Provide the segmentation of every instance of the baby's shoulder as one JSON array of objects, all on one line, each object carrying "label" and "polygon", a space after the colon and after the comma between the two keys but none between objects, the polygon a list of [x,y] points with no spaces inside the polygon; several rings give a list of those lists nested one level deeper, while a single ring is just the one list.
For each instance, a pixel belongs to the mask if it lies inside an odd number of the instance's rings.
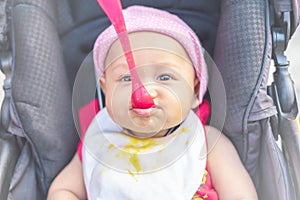
[{"label": "baby's shoulder", "polygon": [[206,125],[204,128],[205,128],[205,132],[207,141],[208,148],[208,152],[212,151],[214,149],[222,149],[231,146],[233,146],[230,140],[219,130],[211,126]]}]

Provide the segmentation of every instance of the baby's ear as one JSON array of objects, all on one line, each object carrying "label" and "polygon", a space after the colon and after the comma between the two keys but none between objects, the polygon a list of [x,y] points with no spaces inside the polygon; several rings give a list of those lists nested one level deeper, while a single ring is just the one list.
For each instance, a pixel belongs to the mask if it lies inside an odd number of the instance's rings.
[{"label": "baby's ear", "polygon": [[196,78],[195,77],[194,84],[194,95],[192,105],[192,109],[195,109],[199,107],[200,103],[199,99],[199,95],[200,81]]},{"label": "baby's ear", "polygon": [[99,80],[101,89],[105,95],[106,89],[106,81],[104,77],[103,77],[99,78]]},{"label": "baby's ear", "polygon": [[197,109],[199,107],[200,103],[198,95],[196,95],[198,96],[194,95],[193,100],[191,107],[193,109]]},{"label": "baby's ear", "polygon": [[194,93],[196,96],[197,98],[199,96],[200,82],[197,78],[195,78],[194,83]]}]

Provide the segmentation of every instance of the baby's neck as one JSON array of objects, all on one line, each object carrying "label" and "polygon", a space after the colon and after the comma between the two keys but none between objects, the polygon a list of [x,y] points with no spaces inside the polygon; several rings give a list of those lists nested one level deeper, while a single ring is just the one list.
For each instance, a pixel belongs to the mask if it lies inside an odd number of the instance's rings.
[{"label": "baby's neck", "polygon": [[[177,128],[181,125],[179,124],[173,127],[168,129],[162,130],[159,132],[151,134],[151,133],[149,134],[148,132],[148,134],[152,136],[149,138],[155,138],[164,137],[171,134],[175,131],[177,130]],[[136,135],[140,135],[140,133],[137,133],[133,131],[128,129],[124,129],[126,133],[127,134],[132,136],[142,138],[139,136]]]}]

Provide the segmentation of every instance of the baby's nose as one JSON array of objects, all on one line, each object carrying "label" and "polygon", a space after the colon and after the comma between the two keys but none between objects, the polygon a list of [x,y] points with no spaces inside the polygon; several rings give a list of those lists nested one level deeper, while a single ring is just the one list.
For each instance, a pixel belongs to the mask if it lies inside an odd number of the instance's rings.
[{"label": "baby's nose", "polygon": [[146,84],[145,88],[146,86],[146,89],[150,95],[152,99],[156,98],[157,96],[157,90],[152,86],[148,85],[148,87]]}]

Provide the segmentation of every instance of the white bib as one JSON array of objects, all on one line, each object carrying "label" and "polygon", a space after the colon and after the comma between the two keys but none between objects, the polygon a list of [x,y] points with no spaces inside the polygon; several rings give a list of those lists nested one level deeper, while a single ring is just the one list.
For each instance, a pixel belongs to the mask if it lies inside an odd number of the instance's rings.
[{"label": "white bib", "polygon": [[167,199],[178,200],[191,199],[201,184],[206,164],[206,144],[203,126],[197,116],[191,111],[183,123],[171,134],[164,137],[158,138],[139,139],[126,135],[120,126],[113,122],[104,108],[94,119],[88,129],[83,144],[83,171],[85,183],[89,200],[121,200],[125,199],[136,200],[163,200]]}]

